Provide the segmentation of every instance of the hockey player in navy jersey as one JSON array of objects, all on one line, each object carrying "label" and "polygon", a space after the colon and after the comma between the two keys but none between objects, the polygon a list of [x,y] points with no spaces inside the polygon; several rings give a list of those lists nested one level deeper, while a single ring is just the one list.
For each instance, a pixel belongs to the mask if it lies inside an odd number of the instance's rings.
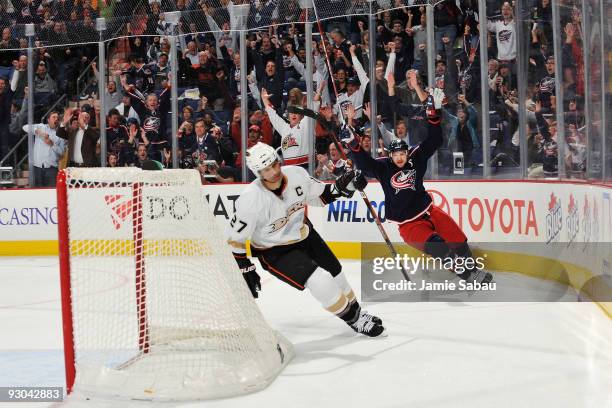
[{"label": "hockey player in navy jersey", "polygon": [[[417,146],[409,146],[405,141],[398,139],[392,141],[389,146],[390,157],[374,159],[366,152],[361,149],[358,136],[353,128],[349,128],[348,137],[344,140],[349,146],[356,165],[366,176],[378,179],[384,191],[386,216],[387,220],[398,224],[400,234],[405,242],[431,256],[443,258],[452,257],[471,257],[471,252],[467,242],[467,237],[450,216],[433,204],[431,197],[426,191],[423,182],[428,160],[443,143],[440,111],[445,96],[440,88],[430,91],[426,106],[426,119],[428,123],[428,136]],[[491,273],[474,268],[457,275],[462,279],[472,282],[485,283],[492,281]],[[393,87],[390,83],[389,88],[391,100],[398,114],[403,115],[405,110],[411,110],[415,108],[400,103],[393,95]],[[353,116],[349,115],[349,127]]]},{"label": "hockey player in navy jersey", "polygon": [[356,189],[363,189],[367,183],[361,172],[351,170],[340,176],[334,184],[325,184],[309,176],[306,170],[298,166],[281,166],[275,148],[260,142],[246,152],[246,164],[258,178],[247,186],[235,203],[235,213],[229,225],[228,240],[237,263],[254,297],[258,297],[258,292],[261,288],[260,279],[255,266],[246,255],[246,241],[250,239],[251,254],[258,258],[263,268],[277,278],[299,290],[308,289],[324,308],[344,321],[355,331],[371,337],[377,337],[384,332],[382,320],[362,310],[337,258],[315,230],[305,215],[306,205],[323,206],[341,197],[351,197]]}]

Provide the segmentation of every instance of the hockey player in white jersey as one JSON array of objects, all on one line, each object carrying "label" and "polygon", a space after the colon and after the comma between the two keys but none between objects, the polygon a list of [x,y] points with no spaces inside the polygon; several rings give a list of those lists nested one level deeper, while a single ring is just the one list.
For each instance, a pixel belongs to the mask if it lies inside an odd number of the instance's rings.
[{"label": "hockey player in white jersey", "polygon": [[324,308],[346,322],[356,332],[372,337],[380,336],[384,331],[381,319],[362,310],[349,283],[341,269],[341,264],[313,227],[305,215],[306,205],[323,206],[339,198],[352,196],[356,188],[363,188],[367,182],[360,172],[350,171],[339,177],[334,185],[323,183],[309,176],[303,168],[296,166],[281,166],[275,148],[260,142],[246,152],[247,166],[258,178],[246,187],[235,204],[235,213],[229,225],[229,242],[235,258],[254,297],[258,297],[258,292],[261,288],[260,279],[255,266],[246,255],[246,241],[250,239],[251,254],[258,258],[263,268],[279,279],[299,290],[308,289]]}]

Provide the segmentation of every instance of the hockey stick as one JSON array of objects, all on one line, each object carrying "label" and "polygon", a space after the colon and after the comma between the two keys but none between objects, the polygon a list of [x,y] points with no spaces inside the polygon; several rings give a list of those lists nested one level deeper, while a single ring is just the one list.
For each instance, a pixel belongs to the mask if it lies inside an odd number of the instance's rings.
[{"label": "hockey stick", "polygon": [[291,105],[285,110],[289,113],[294,113],[309,117],[315,120],[322,125],[324,129],[330,131],[334,131],[335,124],[326,120],[322,115],[310,109],[306,108],[302,108],[297,106]]},{"label": "hockey stick", "polygon": [[[387,234],[378,215],[374,209],[369,199],[364,191],[359,191],[360,194],[369,212],[374,219],[377,226],[390,252],[394,258],[398,259],[398,254]],[[324,32],[318,15],[317,8],[313,0],[313,8],[319,31],[321,38],[326,63],[336,100],[338,100],[339,95],[333,76],[333,72],[327,51]],[[344,160],[351,163],[340,144],[340,143],[335,133],[331,133],[332,141]],[[402,265],[398,263],[402,274],[409,283],[411,280],[406,270]],[[340,112],[344,121],[344,112],[340,108]],[[352,134],[352,129],[349,125],[349,130]]]}]

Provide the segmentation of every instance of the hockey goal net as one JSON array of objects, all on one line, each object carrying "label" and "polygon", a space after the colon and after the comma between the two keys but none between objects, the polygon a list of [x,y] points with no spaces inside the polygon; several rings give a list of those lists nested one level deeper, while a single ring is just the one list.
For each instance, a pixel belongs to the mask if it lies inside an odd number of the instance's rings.
[{"label": "hockey goal net", "polygon": [[223,397],[256,391],[268,385],[293,356],[292,344],[268,326],[248,290],[219,228],[203,197],[199,175],[196,171],[184,170],[144,171],[135,168],[99,169],[70,168],[60,172],[57,183],[63,324],[67,390],[81,394],[156,400],[185,400]]}]

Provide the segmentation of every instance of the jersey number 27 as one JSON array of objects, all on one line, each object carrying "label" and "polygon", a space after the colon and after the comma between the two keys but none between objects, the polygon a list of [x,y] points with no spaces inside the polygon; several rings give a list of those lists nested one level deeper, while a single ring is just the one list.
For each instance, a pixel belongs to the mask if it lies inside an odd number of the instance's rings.
[{"label": "jersey number 27", "polygon": [[236,215],[234,215],[230,222],[230,225],[232,228],[236,228],[236,224],[237,222],[239,223],[239,227],[237,230],[238,233],[242,232],[246,227],[247,225],[248,224],[241,220],[238,220],[236,216]]}]

